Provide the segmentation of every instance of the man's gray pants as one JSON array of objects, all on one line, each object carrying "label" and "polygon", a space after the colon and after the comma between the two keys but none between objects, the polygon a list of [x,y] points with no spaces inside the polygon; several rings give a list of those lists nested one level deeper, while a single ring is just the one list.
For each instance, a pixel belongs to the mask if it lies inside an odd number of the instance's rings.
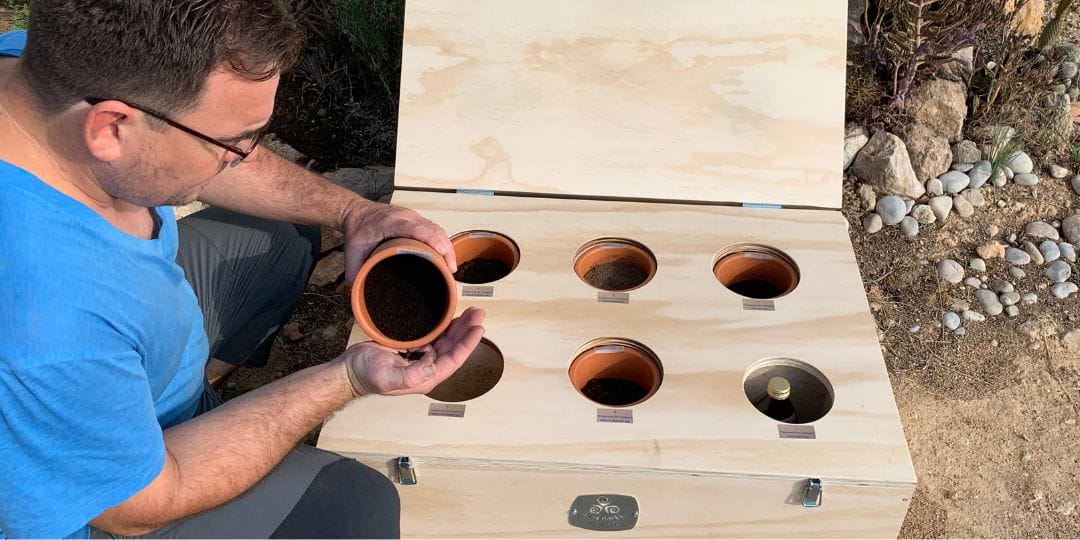
[{"label": "man's gray pants", "polygon": [[[318,229],[249,217],[212,207],[178,221],[180,245],[177,260],[195,292],[204,316],[212,357],[241,366],[255,367],[265,365],[275,336],[291,314],[305,286],[320,248]],[[400,505],[396,489],[385,476],[351,459],[301,444],[261,481],[240,496],[212,510],[176,522],[150,533],[147,537],[186,538],[398,538]],[[221,404],[221,398],[207,384],[199,410],[199,415]],[[111,536],[93,528],[91,536],[99,539]]]}]

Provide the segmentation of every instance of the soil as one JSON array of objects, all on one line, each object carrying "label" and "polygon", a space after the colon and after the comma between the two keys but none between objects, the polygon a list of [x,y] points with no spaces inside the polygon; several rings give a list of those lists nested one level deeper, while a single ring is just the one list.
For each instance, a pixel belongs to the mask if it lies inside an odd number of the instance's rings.
[{"label": "soil", "polygon": [[458,270],[454,275],[455,280],[462,283],[471,284],[481,284],[493,282],[507,276],[511,271],[510,267],[502,261],[494,259],[472,259],[459,265]]},{"label": "soil", "polygon": [[630,262],[619,260],[598,264],[590,269],[584,276],[585,281],[597,289],[608,291],[624,291],[641,285],[648,277],[647,272],[642,268]]},{"label": "soil", "polygon": [[400,352],[399,356],[411,362],[423,358],[425,351],[418,349],[417,350],[405,351]]},{"label": "soil", "polygon": [[425,259],[410,255],[397,255],[384,260],[373,267],[364,282],[364,296],[374,325],[388,337],[400,341],[410,341],[421,338],[436,328],[444,315],[448,301],[444,279],[437,268]]},{"label": "soil", "polygon": [[769,281],[752,279],[736,282],[728,285],[727,286],[730,290],[740,295],[756,299],[768,299],[775,298],[781,295],[784,291]]},{"label": "soil", "polygon": [[609,378],[594,378],[585,384],[581,391],[588,398],[596,402],[612,406],[624,406],[638,401],[647,395],[647,391],[639,385],[633,382],[621,379]]}]

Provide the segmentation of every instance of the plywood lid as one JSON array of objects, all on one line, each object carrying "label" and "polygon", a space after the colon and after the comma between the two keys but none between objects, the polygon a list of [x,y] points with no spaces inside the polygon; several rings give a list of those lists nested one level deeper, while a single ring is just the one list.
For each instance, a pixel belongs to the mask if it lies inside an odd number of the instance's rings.
[{"label": "plywood lid", "polygon": [[839,0],[551,0],[411,0],[407,2],[396,173],[397,187],[489,190],[550,194],[793,205],[838,208],[841,202],[846,26],[846,3]]}]

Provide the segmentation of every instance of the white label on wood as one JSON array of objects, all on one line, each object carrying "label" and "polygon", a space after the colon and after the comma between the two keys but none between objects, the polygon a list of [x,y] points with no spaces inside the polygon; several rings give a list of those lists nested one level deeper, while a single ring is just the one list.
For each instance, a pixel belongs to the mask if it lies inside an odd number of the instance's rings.
[{"label": "white label on wood", "polygon": [[811,425],[796,425],[778,424],[779,437],[783,439],[816,439],[816,435],[814,427]]},{"label": "white label on wood", "polygon": [[494,196],[494,190],[478,189],[457,189],[455,193],[468,195],[487,196]]},{"label": "white label on wood", "polygon": [[456,404],[432,403],[429,407],[428,416],[434,416],[463,418],[465,414],[466,404]]},{"label": "white label on wood", "polygon": [[633,415],[631,409],[611,409],[597,408],[597,422],[602,423],[620,423],[633,424]]},{"label": "white label on wood", "polygon": [[461,295],[464,297],[481,297],[488,298],[493,297],[494,286],[486,286],[466,285],[463,286]]},{"label": "white label on wood", "polygon": [[597,299],[599,303],[605,303],[630,304],[630,295],[626,292],[618,292],[600,291],[597,295]]},{"label": "white label on wood", "polygon": [[775,305],[773,300],[749,299],[743,299],[743,309],[750,311],[775,311]]},{"label": "white label on wood", "polygon": [[398,255],[411,255],[421,257],[429,261],[433,260],[431,255],[427,253],[409,249],[399,248],[396,253]]}]

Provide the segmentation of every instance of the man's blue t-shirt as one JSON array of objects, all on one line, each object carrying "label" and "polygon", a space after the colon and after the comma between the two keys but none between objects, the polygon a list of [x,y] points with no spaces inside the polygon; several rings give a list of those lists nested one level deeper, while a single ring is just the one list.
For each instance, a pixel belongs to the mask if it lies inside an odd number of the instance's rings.
[{"label": "man's blue t-shirt", "polygon": [[[103,511],[130,498],[156,478],[164,466],[165,452],[162,430],[193,418],[202,392],[208,345],[196,298],[175,260],[178,247],[177,228],[171,207],[154,208],[160,222],[158,237],[149,241],[123,233],[85,205],[65,195],[21,169],[0,160],[0,537],[87,537],[89,522]],[[25,38],[21,33],[0,35],[0,55],[19,55]]]}]

